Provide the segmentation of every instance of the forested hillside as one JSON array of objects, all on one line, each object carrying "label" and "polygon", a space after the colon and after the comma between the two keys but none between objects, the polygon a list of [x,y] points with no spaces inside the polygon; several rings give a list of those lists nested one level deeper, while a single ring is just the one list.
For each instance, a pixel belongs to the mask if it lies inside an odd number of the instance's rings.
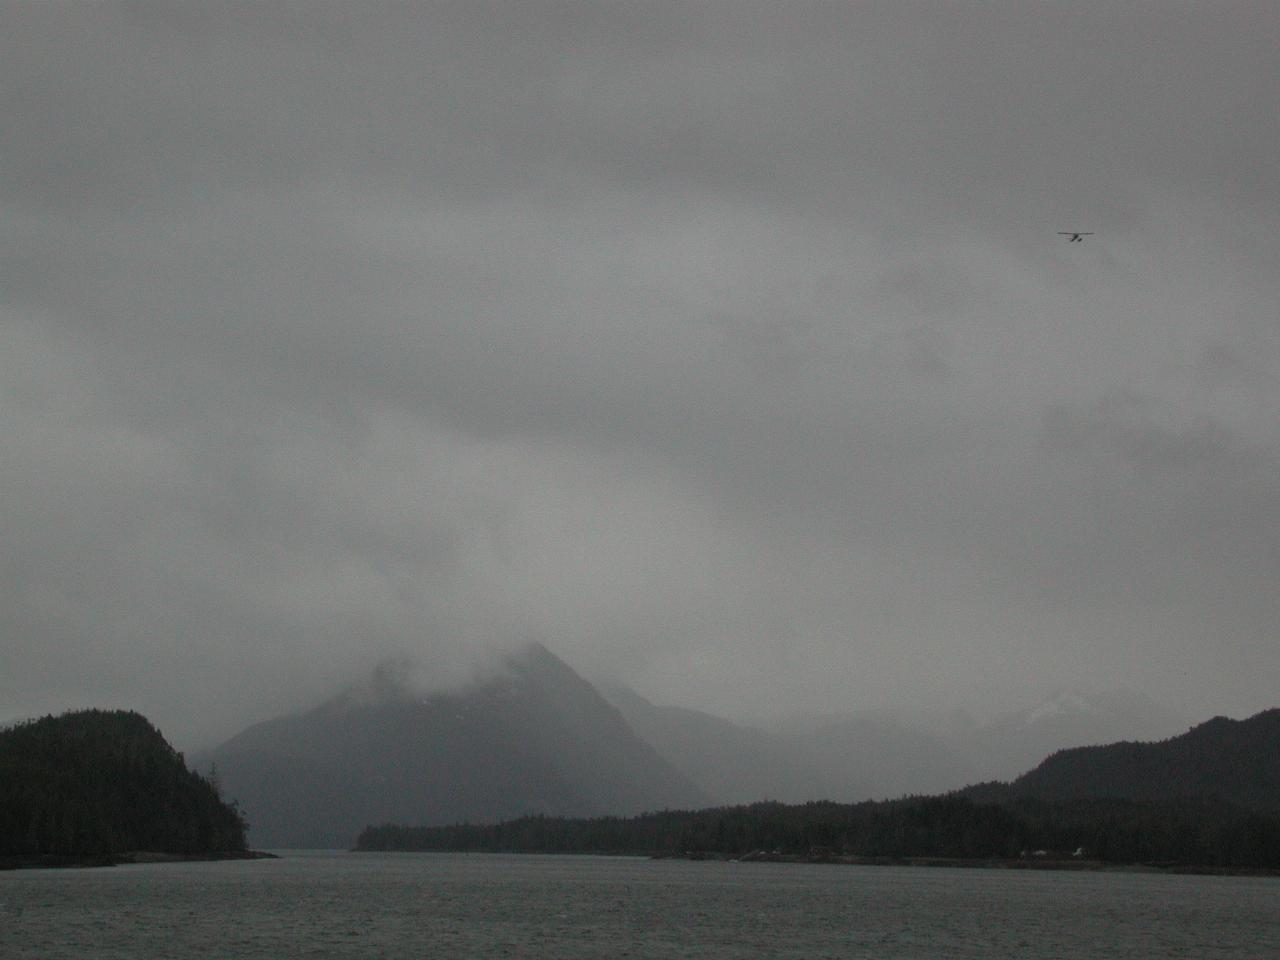
[{"label": "forested hillside", "polygon": [[823,802],[794,805],[767,803],[693,811],[667,811],[626,818],[570,819],[534,816],[493,825],[414,828],[389,825],[367,828],[358,839],[359,850],[463,851],[622,854],[747,858],[791,857],[816,860],[937,858],[959,860],[1073,861],[1127,864],[1144,863],[1229,868],[1280,868],[1280,817],[1249,812],[1221,804],[1188,802],[1162,804],[1115,800],[1087,800],[1053,803],[1023,797],[1006,803],[980,803],[958,795],[853,804]]},{"label": "forested hillside", "polygon": [[1059,751],[1011,784],[1016,793],[1054,800],[1100,797],[1154,800],[1182,797],[1216,798],[1252,810],[1280,812],[1280,709],[1272,709],[1240,721],[1218,716],[1178,736],[1158,743],[1119,743]]},{"label": "forested hillside", "polygon": [[187,769],[182,757],[141,714],[123,711],[87,710],[23,722],[0,731],[0,857],[13,858],[44,856],[95,856],[108,858],[132,850],[191,855],[245,850],[245,825],[236,808],[223,802],[212,782]]}]

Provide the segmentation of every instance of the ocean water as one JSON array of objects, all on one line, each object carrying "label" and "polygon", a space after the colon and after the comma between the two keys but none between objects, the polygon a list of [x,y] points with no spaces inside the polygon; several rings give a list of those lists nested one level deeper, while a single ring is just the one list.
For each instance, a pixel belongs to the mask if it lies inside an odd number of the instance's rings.
[{"label": "ocean water", "polygon": [[198,958],[803,958],[982,958],[1073,958],[1196,958],[1280,958],[1280,878],[1166,876],[1144,874],[668,861],[620,858],[313,852],[286,852],[277,860],[0,872],[0,958],[11,960]]}]

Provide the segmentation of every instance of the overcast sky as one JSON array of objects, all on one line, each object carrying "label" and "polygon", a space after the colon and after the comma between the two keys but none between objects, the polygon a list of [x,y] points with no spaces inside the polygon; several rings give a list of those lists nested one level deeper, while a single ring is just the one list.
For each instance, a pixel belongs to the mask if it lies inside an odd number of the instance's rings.
[{"label": "overcast sky", "polygon": [[1280,678],[1280,59],[1280,7],[1273,3],[958,2],[758,3],[17,3],[4,0],[0,23],[0,721],[90,705],[135,707],[185,749],[314,701],[393,654],[415,654],[441,682],[462,674],[471,654],[538,638],[587,676],[615,676],[652,698],[739,716],[784,710],[1025,703],[1056,688],[1136,688],[1197,719],[1276,707]]}]

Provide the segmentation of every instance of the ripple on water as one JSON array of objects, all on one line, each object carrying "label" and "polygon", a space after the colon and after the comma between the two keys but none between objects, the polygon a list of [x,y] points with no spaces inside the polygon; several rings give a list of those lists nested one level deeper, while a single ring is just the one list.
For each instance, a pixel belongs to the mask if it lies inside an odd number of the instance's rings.
[{"label": "ripple on water", "polygon": [[716,863],[607,858],[311,853],[270,861],[135,865],[108,869],[28,871],[0,874],[0,955],[7,960],[245,958],[325,957],[628,958],[922,958],[1180,958],[1280,958],[1280,878],[1173,877],[1165,875]]}]

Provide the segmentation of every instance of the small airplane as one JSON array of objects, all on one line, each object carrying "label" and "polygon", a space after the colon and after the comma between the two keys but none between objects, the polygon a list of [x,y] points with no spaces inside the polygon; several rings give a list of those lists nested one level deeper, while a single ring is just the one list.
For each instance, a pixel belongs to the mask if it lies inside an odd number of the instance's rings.
[{"label": "small airplane", "polygon": [[1067,236],[1070,238],[1067,242],[1082,242],[1083,237],[1086,236],[1093,235],[1093,232],[1059,232],[1059,235]]}]

